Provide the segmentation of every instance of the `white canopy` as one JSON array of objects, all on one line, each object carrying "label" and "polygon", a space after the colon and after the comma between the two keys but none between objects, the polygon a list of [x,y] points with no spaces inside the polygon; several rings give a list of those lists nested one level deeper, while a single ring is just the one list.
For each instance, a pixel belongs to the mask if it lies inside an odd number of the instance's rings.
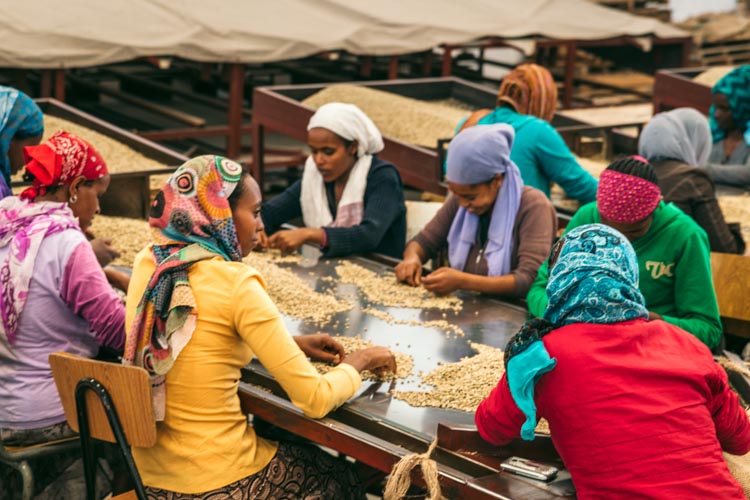
[{"label": "white canopy", "polygon": [[134,59],[138,57],[168,55],[197,61],[254,63],[301,58],[323,51],[345,50],[355,54],[394,55],[428,50],[441,44],[467,43],[486,36],[509,38],[536,36],[558,39],[603,39],[627,35],[639,37],[650,35],[665,38],[688,36],[685,32],[651,18],[638,17],[582,0],[223,0],[213,2],[202,0],[73,0],[66,2],[43,0],[6,0],[0,3],[0,67],[57,68],[85,67]]}]

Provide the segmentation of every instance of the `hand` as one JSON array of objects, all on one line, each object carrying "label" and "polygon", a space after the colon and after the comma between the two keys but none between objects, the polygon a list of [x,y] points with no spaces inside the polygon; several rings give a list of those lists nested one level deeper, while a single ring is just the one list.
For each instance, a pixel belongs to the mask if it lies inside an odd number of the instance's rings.
[{"label": "hand", "polygon": [[649,321],[660,320],[662,319],[662,316],[657,313],[650,311],[648,311],[648,319]]},{"label": "hand", "polygon": [[440,295],[445,295],[463,287],[463,272],[454,269],[449,267],[442,267],[422,278],[422,284],[427,290]]},{"label": "hand", "polygon": [[258,251],[256,250],[264,249],[268,248],[269,240],[269,239],[265,231],[260,231],[257,233],[258,237],[257,244],[254,250]]},{"label": "hand", "polygon": [[395,267],[396,278],[400,282],[405,282],[412,286],[417,286],[420,284],[422,275],[422,264],[418,257],[414,256],[406,257]]},{"label": "hand", "polygon": [[303,352],[311,359],[334,364],[338,364],[346,355],[345,351],[342,345],[333,339],[329,334],[316,334],[293,337],[295,341]]},{"label": "hand", "polygon": [[111,246],[112,242],[110,239],[95,238],[89,242],[101,267],[105,267],[111,263],[116,258],[120,256],[120,254],[115,248]]},{"label": "hand", "polygon": [[271,236],[268,240],[268,246],[271,248],[275,248],[280,249],[283,254],[290,253],[296,250],[307,241],[307,228],[299,228],[301,229],[285,230],[279,231]]},{"label": "hand", "polygon": [[358,372],[368,370],[380,376],[387,372],[397,373],[397,367],[395,357],[388,347],[377,346],[352,352],[342,362],[352,365]]},{"label": "hand", "polygon": [[111,286],[124,292],[127,292],[130,280],[130,276],[126,273],[109,268],[105,268],[104,271],[106,277]]}]

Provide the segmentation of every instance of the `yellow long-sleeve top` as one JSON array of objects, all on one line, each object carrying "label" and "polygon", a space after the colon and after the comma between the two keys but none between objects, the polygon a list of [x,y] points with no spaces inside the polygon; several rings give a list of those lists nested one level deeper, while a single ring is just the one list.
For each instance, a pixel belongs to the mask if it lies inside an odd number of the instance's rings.
[{"label": "yellow long-sleeve top", "polygon": [[[197,262],[190,267],[188,276],[197,304],[197,323],[194,333],[166,377],[166,405],[165,420],[157,423],[157,444],[151,448],[133,448],[134,458],[145,485],[185,493],[198,493],[222,487],[257,472],[266,466],[276,453],[277,444],[257,437],[241,410],[238,394],[240,371],[255,355],[282,386],[294,404],[310,417],[320,418],[352,396],[361,384],[361,377],[351,365],[342,364],[321,377],[309,362],[286,329],[279,312],[266,292],[264,281],[256,270],[242,263],[228,262],[218,258]],[[128,294],[126,317],[127,329],[133,323],[136,307],[155,268],[153,256],[149,247],[136,256]]]}]

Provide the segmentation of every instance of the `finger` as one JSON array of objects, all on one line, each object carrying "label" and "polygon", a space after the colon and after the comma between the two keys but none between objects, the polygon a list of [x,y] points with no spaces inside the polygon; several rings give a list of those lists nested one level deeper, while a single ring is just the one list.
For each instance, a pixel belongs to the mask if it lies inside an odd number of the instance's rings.
[{"label": "finger", "polygon": [[421,283],[422,271],[422,266],[420,265],[416,268],[414,280],[416,285],[418,285]]},{"label": "finger", "polygon": [[342,359],[345,357],[346,353],[343,345],[338,342],[329,336],[326,336],[327,345],[327,349],[331,350],[333,353],[338,355]]},{"label": "finger", "polygon": [[338,354],[333,353],[323,350],[316,350],[314,357],[321,361],[328,363],[334,363],[340,358]]}]

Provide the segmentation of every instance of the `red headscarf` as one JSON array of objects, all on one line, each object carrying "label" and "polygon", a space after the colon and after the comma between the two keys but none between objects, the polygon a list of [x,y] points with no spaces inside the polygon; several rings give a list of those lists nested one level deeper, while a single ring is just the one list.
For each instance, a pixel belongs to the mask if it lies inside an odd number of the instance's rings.
[{"label": "red headscarf", "polygon": [[59,131],[41,145],[24,147],[25,170],[34,177],[33,186],[28,188],[21,193],[20,198],[27,200],[33,200],[37,197],[45,194],[48,187],[69,184],[79,176],[83,176],[88,180],[94,180],[104,177],[108,172],[106,164],[99,153],[86,141],[74,135],[64,131]]}]

